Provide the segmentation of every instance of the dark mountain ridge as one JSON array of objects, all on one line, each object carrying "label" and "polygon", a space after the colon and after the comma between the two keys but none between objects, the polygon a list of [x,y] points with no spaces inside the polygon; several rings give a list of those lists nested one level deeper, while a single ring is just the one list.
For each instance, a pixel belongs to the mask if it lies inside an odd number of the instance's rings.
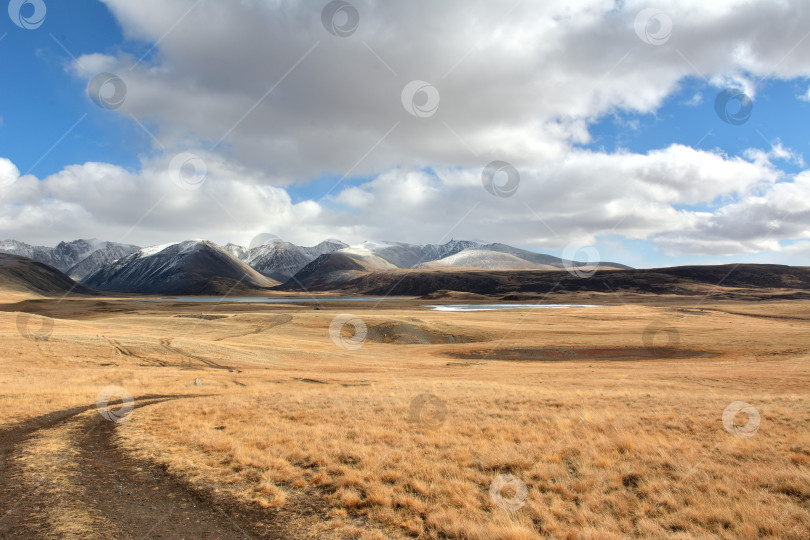
[{"label": "dark mountain ridge", "polygon": [[[525,270],[518,271],[452,270],[379,270],[322,286],[318,282],[305,284],[309,291],[339,290],[346,293],[372,295],[421,296],[443,290],[489,295],[502,295],[518,293],[544,294],[551,292],[603,292],[620,291],[659,294],[696,294],[716,286],[725,288],[790,289],[810,290],[810,268],[779,265],[753,264],[710,266],[687,266],[655,269],[599,270],[589,277],[580,277],[565,271],[547,271]],[[291,281],[278,288],[286,290],[302,290],[302,286]]]},{"label": "dark mountain ridge", "polygon": [[81,294],[94,294],[95,292],[76,282],[66,275],[53,267],[25,257],[6,254],[0,254],[0,289],[25,293],[31,293],[46,296],[64,295],[68,293]]},{"label": "dark mountain ridge", "polygon": [[271,287],[279,283],[260,274],[212,242],[193,240],[170,245],[143,249],[102,268],[83,281],[89,286],[101,290],[153,294],[216,295]]}]

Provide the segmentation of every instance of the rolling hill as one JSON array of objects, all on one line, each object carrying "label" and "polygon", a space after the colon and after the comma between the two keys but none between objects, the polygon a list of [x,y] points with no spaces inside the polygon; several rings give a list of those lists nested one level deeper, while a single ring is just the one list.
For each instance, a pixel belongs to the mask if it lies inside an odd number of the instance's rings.
[{"label": "rolling hill", "polygon": [[339,288],[343,282],[357,279],[374,271],[398,269],[395,265],[365,249],[350,248],[322,255],[310,263],[286,283],[300,284],[305,283],[304,288],[317,288],[321,290],[327,290],[331,288]]},{"label": "rolling hill", "polygon": [[664,294],[703,294],[715,291],[731,294],[734,288],[760,290],[777,289],[810,291],[810,268],[760,264],[742,264],[740,265],[689,266],[654,269],[629,269],[599,270],[590,277],[579,277],[566,271],[530,270],[502,271],[498,270],[420,269],[379,270],[328,280],[309,280],[303,275],[301,283],[287,282],[281,287],[287,290],[300,290],[304,287],[311,291],[339,290],[351,294],[411,296],[421,296],[443,291],[453,291],[493,296],[513,296],[507,299],[519,299],[521,294],[530,297],[555,292],[616,292]]},{"label": "rolling hill", "polygon": [[25,257],[6,254],[0,254],[0,290],[12,292],[48,296],[60,296],[68,293],[81,294],[95,294],[93,291],[82,285],[77,283],[65,274],[50,266]]}]

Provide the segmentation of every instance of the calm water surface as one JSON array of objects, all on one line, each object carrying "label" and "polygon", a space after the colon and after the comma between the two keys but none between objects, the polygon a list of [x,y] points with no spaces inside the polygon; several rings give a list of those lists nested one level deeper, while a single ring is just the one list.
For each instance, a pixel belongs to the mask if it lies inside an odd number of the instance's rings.
[{"label": "calm water surface", "polygon": [[[230,297],[191,296],[187,297],[169,297],[156,299],[160,301],[207,303],[238,302],[243,303],[265,303],[280,304],[293,303],[297,304],[304,303],[360,302],[368,302],[373,303],[389,301],[410,300],[418,298],[413,296],[358,296],[302,297]],[[563,309],[603,307],[598,305],[564,304],[462,304],[428,305],[421,306],[431,308],[436,311],[455,312],[488,311],[522,309]]]},{"label": "calm water surface", "polygon": [[586,308],[603,307],[596,305],[558,304],[451,304],[446,305],[428,305],[423,307],[429,307],[436,311],[460,311],[464,312],[471,311],[488,311],[518,309],[557,309],[580,308]]},{"label": "calm water surface", "polygon": [[184,302],[207,303],[237,302],[252,303],[316,303],[339,302],[372,302],[406,300],[410,300],[418,297],[387,296],[389,297],[374,296],[341,296],[319,297],[308,297],[304,296],[298,297],[206,297],[202,296],[196,297],[190,296],[188,297],[170,297],[156,299],[160,301]]}]

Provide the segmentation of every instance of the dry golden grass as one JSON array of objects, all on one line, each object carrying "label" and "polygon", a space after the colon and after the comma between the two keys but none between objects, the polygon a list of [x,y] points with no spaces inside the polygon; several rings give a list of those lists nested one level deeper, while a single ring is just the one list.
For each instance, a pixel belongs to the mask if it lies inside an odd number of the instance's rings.
[{"label": "dry golden grass", "polygon": [[[194,484],[224,492],[269,508],[292,508],[309,504],[324,509],[322,522],[308,524],[313,536],[343,538],[609,538],[632,537],[806,538],[810,529],[810,364],[804,361],[810,342],[806,331],[810,302],[700,305],[736,313],[679,311],[679,307],[619,306],[588,310],[440,313],[399,305],[395,309],[347,307],[370,326],[393,322],[479,340],[468,344],[402,345],[369,342],[355,351],[338,348],[329,337],[329,323],[340,311],[282,306],[243,313],[238,306],[212,308],[223,318],[195,319],[153,305],[136,313],[86,316],[57,320],[50,340],[36,342],[18,337],[13,313],[0,313],[4,370],[0,379],[0,422],[10,422],[74,405],[93,403],[100,388],[114,383],[134,394],[178,394],[197,396],[138,408],[118,429],[121,444],[134,455],[162,463]],[[650,322],[677,329],[680,349],[715,353],[710,357],[643,361],[511,362],[489,360],[458,362],[448,352],[536,347],[639,348]],[[722,424],[723,409],[736,400],[752,404],[760,415],[759,429],[749,439],[730,434]],[[518,478],[494,498],[489,488],[501,474]],[[287,324],[273,325],[280,314],[293,316]],[[794,319],[751,317],[784,313]],[[212,363],[239,370],[212,369]]]},{"label": "dry golden grass", "polygon": [[[125,431],[130,447],[153,456],[171,449],[170,465],[203,483],[215,482],[242,497],[283,505],[287,488],[320,491],[336,506],[413,535],[488,538],[537,537],[539,531],[559,538],[588,531],[618,537],[629,534],[663,537],[682,531],[692,535],[802,537],[808,526],[808,469],[807,399],[796,396],[771,397],[765,392],[746,392],[745,399],[756,404],[762,416],[760,431],[751,439],[735,438],[724,430],[719,420],[725,406],[739,396],[734,392],[697,397],[694,389],[671,388],[655,374],[636,371],[632,381],[603,380],[605,387],[554,377],[545,384],[463,383],[442,382],[425,385],[375,384],[373,388],[283,388],[255,393],[165,404],[142,412]],[[448,416],[442,425],[432,430],[409,422],[409,397],[425,390],[448,401]],[[511,513],[495,506],[487,493],[495,475],[513,473],[529,487],[525,507]]]}]

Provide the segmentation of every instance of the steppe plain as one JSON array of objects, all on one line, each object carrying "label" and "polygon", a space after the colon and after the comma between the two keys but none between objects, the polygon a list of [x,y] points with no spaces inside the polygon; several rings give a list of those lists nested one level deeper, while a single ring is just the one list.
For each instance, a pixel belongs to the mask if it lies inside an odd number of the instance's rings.
[{"label": "steppe plain", "polygon": [[[374,303],[246,304],[227,301],[209,304],[108,297],[46,298],[3,292],[0,301],[0,509],[0,537],[105,538],[454,538],[477,539],[590,538],[807,538],[810,533],[810,333],[810,300],[748,299],[742,290],[733,300],[709,290],[706,295],[676,296],[594,293],[549,295],[538,302],[595,304],[593,308],[460,312],[433,312],[426,304],[468,302],[464,295]],[[367,326],[365,341],[352,336],[351,325],[329,335],[333,318],[347,312]]]}]

